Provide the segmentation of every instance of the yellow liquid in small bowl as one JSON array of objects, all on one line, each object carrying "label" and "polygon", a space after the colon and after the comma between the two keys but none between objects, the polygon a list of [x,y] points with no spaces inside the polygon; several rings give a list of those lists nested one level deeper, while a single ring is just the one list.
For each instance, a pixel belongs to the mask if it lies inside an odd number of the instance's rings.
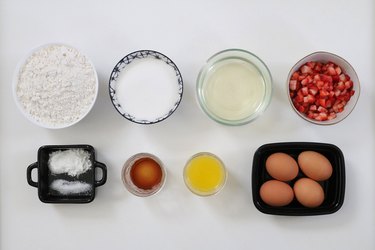
[{"label": "yellow liquid in small bowl", "polygon": [[186,165],[184,171],[184,179],[187,186],[192,192],[198,195],[205,196],[213,195],[219,191],[224,186],[226,179],[226,170],[224,165],[219,158],[212,154],[208,153],[199,153],[191,158]]}]

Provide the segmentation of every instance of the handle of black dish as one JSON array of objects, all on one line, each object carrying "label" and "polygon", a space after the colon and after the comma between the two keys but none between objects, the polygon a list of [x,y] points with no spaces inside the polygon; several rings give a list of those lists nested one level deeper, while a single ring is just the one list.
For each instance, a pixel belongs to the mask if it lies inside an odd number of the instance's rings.
[{"label": "handle of black dish", "polygon": [[27,178],[28,184],[34,187],[38,187],[38,183],[32,180],[32,170],[38,167],[38,162],[36,162],[28,166],[27,171]]},{"label": "handle of black dish", "polygon": [[95,168],[100,168],[102,171],[102,176],[101,180],[96,181],[95,179],[95,187],[101,186],[105,184],[107,179],[107,170],[106,165],[100,162],[95,162]]}]

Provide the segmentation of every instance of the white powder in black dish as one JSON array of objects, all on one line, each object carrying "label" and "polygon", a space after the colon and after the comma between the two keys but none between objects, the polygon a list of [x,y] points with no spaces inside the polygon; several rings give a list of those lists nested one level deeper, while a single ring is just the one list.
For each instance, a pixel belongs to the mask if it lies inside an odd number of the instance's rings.
[{"label": "white powder in black dish", "polygon": [[70,176],[75,177],[87,171],[92,167],[92,163],[90,159],[90,153],[82,149],[68,149],[70,150],[58,151],[53,152],[49,155],[48,166],[52,174],[62,174],[66,173]]},{"label": "white powder in black dish", "polygon": [[51,183],[50,188],[58,192],[63,195],[86,193],[92,189],[92,185],[89,184],[84,182],[78,181],[69,181],[61,179],[56,179],[58,180],[55,180]]}]

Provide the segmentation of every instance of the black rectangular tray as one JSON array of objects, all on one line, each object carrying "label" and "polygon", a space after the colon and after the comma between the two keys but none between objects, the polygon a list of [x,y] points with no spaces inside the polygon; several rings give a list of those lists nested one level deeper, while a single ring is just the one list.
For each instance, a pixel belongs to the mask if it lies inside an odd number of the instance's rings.
[{"label": "black rectangular tray", "polygon": [[[339,210],[343,204],[345,193],[345,163],[342,151],[336,146],[331,144],[310,142],[284,142],[280,143],[276,143],[266,144],[258,148],[254,155],[252,173],[252,188],[253,202],[255,206],[260,212],[268,214],[279,215],[299,216],[331,214]],[[272,154],[278,152],[286,153],[293,157],[296,161],[299,154],[304,151],[309,151],[307,150],[315,151],[322,154],[331,162],[333,169],[332,176],[327,180],[319,183],[322,185],[325,195],[325,200],[321,206],[314,208],[308,208],[301,205],[294,199],[289,205],[281,207],[272,207],[263,202],[260,196],[259,191],[261,186],[264,182],[273,179],[267,172],[265,166],[266,159]],[[302,171],[299,171],[298,177],[304,177]],[[293,187],[295,180],[288,183]]]}]

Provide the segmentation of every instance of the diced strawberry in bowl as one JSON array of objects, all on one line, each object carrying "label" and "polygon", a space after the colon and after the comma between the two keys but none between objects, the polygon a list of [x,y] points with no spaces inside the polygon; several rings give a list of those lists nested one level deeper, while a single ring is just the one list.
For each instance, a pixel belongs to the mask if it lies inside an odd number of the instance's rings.
[{"label": "diced strawberry in bowl", "polygon": [[303,58],[292,67],[287,79],[288,87],[288,98],[293,108],[299,116],[310,122],[321,125],[329,125],[334,124],[342,120],[348,116],[354,108],[358,100],[360,91],[360,85],[358,77],[352,66],[344,59],[334,54],[327,52],[315,52]]}]

